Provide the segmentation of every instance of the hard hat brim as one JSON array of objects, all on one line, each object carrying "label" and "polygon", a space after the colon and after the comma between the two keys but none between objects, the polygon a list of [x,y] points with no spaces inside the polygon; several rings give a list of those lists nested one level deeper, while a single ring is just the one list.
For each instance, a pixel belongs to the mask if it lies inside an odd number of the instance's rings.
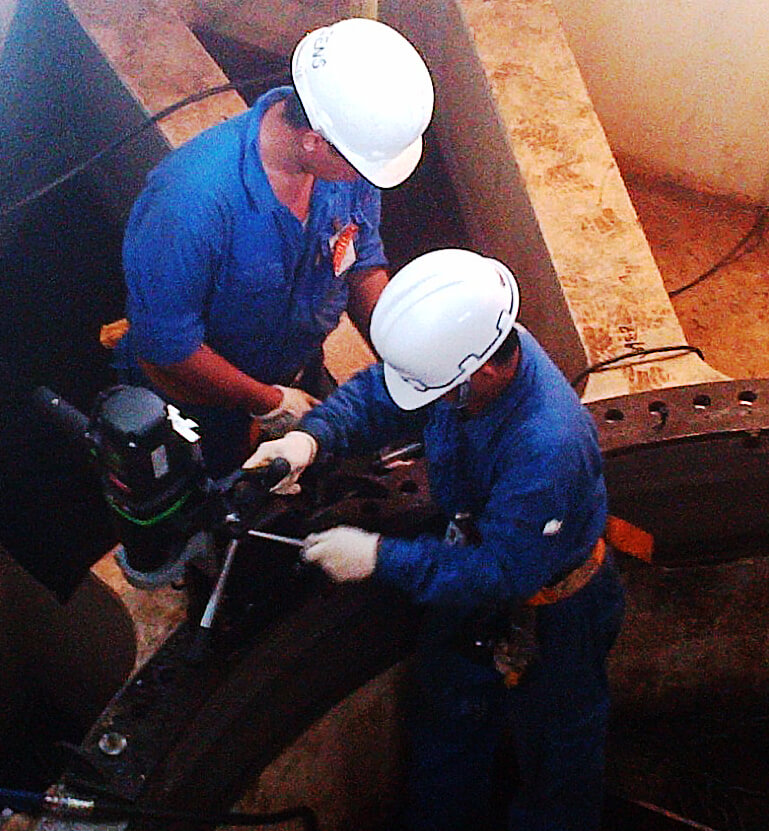
[{"label": "hard hat brim", "polygon": [[333,145],[361,175],[378,188],[383,189],[392,188],[400,184],[410,176],[417,166],[421,158],[423,149],[423,141],[421,135],[414,142],[395,158],[385,161],[373,163],[337,144]]},{"label": "hard hat brim", "polygon": [[387,390],[396,405],[403,410],[415,410],[436,400],[450,390],[452,386],[435,389],[418,390],[407,382],[403,378],[395,369],[384,363],[384,379]]}]

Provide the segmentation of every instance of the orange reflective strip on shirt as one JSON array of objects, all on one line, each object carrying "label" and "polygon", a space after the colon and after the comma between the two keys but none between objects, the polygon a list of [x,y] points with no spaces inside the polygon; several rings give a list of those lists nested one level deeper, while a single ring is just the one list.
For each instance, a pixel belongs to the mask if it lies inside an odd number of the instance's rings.
[{"label": "orange reflective strip on shirt", "polygon": [[340,274],[346,251],[359,229],[354,223],[350,223],[340,232],[334,247],[333,260],[333,268],[336,275]]}]

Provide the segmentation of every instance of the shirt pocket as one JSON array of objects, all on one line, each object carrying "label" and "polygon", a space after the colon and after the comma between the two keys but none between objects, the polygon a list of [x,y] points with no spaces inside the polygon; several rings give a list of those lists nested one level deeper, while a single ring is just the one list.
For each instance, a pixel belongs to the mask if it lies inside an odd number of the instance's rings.
[{"label": "shirt pocket", "polygon": [[210,318],[212,330],[218,342],[230,343],[256,339],[260,340],[280,332],[288,314],[291,292],[291,284],[282,262],[275,260],[259,260],[245,268],[241,267],[229,275],[222,285],[218,286],[213,299]]}]

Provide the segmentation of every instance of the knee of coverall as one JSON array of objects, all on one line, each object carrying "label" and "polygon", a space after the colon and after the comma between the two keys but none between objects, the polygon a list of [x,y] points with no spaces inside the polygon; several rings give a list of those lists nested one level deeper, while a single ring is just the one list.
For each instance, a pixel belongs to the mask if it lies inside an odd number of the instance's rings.
[{"label": "knee of coverall", "polygon": [[500,681],[500,676],[490,663],[475,663],[457,651],[456,645],[463,628],[463,616],[454,609],[429,609],[424,616],[411,669],[407,712],[414,718],[424,723],[430,721],[440,725],[484,722],[498,717],[499,706],[502,702],[504,688]]}]

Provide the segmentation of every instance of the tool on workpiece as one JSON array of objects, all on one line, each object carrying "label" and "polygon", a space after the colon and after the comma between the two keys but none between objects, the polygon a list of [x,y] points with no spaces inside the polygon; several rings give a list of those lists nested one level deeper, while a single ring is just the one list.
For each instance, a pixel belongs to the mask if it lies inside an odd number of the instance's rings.
[{"label": "tool on workpiece", "polygon": [[[119,385],[100,394],[90,418],[47,388],[36,389],[35,400],[44,413],[74,439],[84,444],[92,452],[104,496],[110,507],[120,547],[115,557],[129,583],[145,590],[181,581],[192,561],[216,579],[199,622],[189,654],[191,661],[201,661],[208,655],[214,623],[241,539],[248,533],[300,547],[303,541],[266,534],[251,528],[257,511],[270,497],[270,489],[291,472],[287,460],[274,458],[267,466],[237,470],[217,481],[207,477],[194,424],[148,389]],[[222,568],[217,567],[217,554],[226,539]]]},{"label": "tool on workpiece", "polygon": [[188,561],[209,556],[215,532],[234,538],[242,535],[253,512],[269,498],[269,490],[289,472],[285,460],[275,460],[268,466],[247,470],[240,469],[215,481],[206,474],[195,424],[146,388],[120,385],[98,395],[90,418],[46,387],[37,388],[33,397],[41,412],[72,439],[84,445],[92,455],[104,497],[110,507],[117,538],[122,544],[115,557],[129,583],[140,588],[151,589],[181,581]]},{"label": "tool on workpiece", "polygon": [[[222,568],[206,607],[201,617],[197,634],[189,653],[191,661],[199,661],[205,658],[209,651],[214,619],[222,599],[225,587],[240,540],[240,537],[234,537],[228,544]],[[251,536],[300,548],[304,547],[304,540],[252,529],[248,529],[246,533]],[[274,477],[281,474],[277,481],[288,473],[286,460],[278,459],[273,462]],[[276,461],[284,464],[275,465]]]},{"label": "tool on workpiece", "polygon": [[282,543],[299,548],[303,548],[305,543],[305,539],[294,538],[253,529],[249,529],[247,533],[252,536],[271,541]]},{"label": "tool on workpiece", "polygon": [[[244,527],[244,518],[238,513],[230,511],[224,519],[231,536],[226,549],[223,565],[198,625],[198,631],[189,652],[189,658],[194,662],[203,660],[209,654],[214,620],[224,595],[224,591],[239,544],[244,534],[251,535],[302,547],[304,541]],[[262,488],[268,490],[290,473],[290,465],[285,459],[277,458],[264,467],[237,471],[224,480],[227,491],[235,484],[242,482],[248,477],[253,477],[255,471],[259,475]]]}]

